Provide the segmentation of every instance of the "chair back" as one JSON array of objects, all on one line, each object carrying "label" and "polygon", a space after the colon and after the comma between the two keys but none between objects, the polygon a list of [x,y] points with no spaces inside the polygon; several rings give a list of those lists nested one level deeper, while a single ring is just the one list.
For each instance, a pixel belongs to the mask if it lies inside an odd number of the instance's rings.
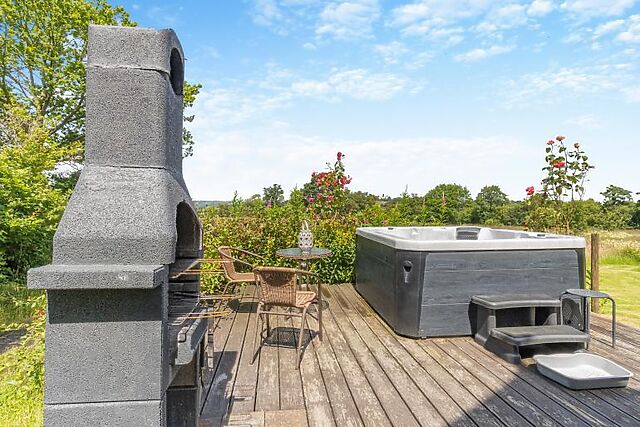
[{"label": "chair back", "polygon": [[222,261],[222,265],[224,274],[228,280],[238,280],[241,278],[240,274],[236,271],[235,264],[236,258],[232,256],[232,252],[234,248],[227,246],[223,246],[218,248],[219,253]]},{"label": "chair back", "polygon": [[254,272],[255,278],[260,290],[261,294],[260,300],[265,304],[269,305],[290,306],[295,306],[296,302],[297,280],[297,276],[298,270],[284,267],[255,267]]}]

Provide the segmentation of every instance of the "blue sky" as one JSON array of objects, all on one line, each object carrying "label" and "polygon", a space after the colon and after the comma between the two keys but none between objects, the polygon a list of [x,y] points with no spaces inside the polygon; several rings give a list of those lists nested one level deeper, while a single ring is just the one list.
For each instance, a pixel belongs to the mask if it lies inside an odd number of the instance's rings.
[{"label": "blue sky", "polygon": [[144,1],[119,2],[141,26],[176,29],[185,50],[187,80],[204,84],[193,112],[197,117],[190,127],[196,140],[195,155],[184,162],[184,175],[194,199],[230,199],[235,189],[241,197],[248,197],[277,182],[286,190],[305,184],[313,170],[321,170],[340,151],[346,153],[347,172],[353,176],[352,189],[395,196],[405,189],[420,195],[439,183],[465,184],[474,195],[483,185],[498,184],[512,199],[522,199],[528,185],[540,186],[546,140],[562,133],[571,142],[580,142],[596,167],[591,173],[586,194],[596,199],[609,183],[640,192],[639,162],[640,158],[640,1],[632,0],[361,0],[339,1],[291,0]]}]

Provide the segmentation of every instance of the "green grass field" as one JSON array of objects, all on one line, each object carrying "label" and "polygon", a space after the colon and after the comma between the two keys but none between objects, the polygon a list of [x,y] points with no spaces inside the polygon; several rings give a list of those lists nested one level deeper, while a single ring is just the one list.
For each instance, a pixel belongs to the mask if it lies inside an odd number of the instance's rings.
[{"label": "green grass field", "polygon": [[[618,321],[640,328],[640,230],[623,230],[625,231],[600,232],[601,245],[600,290],[608,293],[616,300]],[[601,313],[606,314],[611,314],[611,304],[603,304]]]}]

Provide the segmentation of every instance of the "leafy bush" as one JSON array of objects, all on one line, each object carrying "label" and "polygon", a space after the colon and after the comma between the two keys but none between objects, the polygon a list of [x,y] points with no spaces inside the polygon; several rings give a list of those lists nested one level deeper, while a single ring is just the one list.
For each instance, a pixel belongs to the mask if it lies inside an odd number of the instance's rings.
[{"label": "leafy bush", "polygon": [[43,390],[44,380],[44,335],[46,298],[44,294],[37,294],[15,302],[23,308],[32,311],[33,315],[30,324],[19,324],[3,325],[3,329],[10,329],[25,328],[27,333],[22,337],[20,345],[0,354],[0,425],[42,425]]}]

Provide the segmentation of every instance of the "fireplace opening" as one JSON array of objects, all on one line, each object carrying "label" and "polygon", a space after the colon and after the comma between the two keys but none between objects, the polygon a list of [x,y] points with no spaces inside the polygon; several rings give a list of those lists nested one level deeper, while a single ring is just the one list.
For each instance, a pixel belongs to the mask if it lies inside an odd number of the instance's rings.
[{"label": "fireplace opening", "polygon": [[188,204],[183,202],[177,205],[176,218],[176,229],[177,233],[176,252],[176,260],[186,258],[199,258],[202,246],[201,241],[202,237],[200,224],[196,214]]},{"label": "fireplace opening", "polygon": [[176,95],[183,96],[184,69],[184,65],[180,52],[175,48],[171,50],[170,63],[170,82],[173,90]]}]

